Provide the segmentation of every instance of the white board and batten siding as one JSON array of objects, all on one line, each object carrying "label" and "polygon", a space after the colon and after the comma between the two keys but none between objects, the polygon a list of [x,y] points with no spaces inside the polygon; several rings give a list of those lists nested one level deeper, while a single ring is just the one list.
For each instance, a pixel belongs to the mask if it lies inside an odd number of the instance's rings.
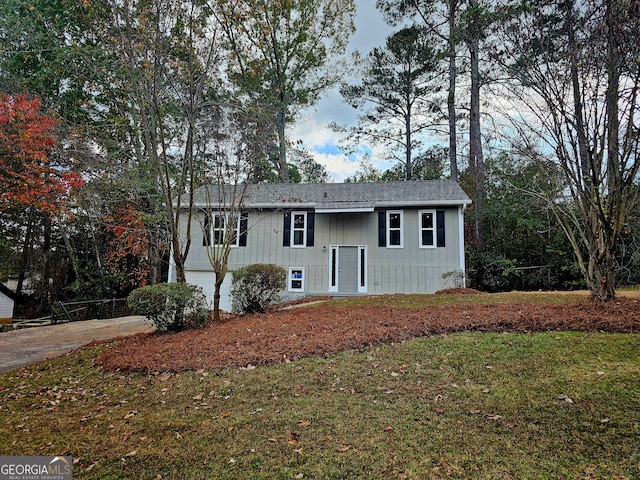
[{"label": "white board and batten siding", "polygon": [[14,300],[2,291],[0,291],[0,324],[5,323],[10,323],[12,322],[14,307]]}]

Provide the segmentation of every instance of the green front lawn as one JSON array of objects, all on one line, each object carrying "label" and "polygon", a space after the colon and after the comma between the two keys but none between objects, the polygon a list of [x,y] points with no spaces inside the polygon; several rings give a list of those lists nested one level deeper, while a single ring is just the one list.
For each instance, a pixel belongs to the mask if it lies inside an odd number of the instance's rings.
[{"label": "green front lawn", "polygon": [[313,359],[248,370],[201,371],[182,374],[150,376],[104,372],[91,365],[101,346],[18,371],[0,375],[0,455],[74,455],[74,479],[273,479],[508,478],[519,479],[570,478],[583,479],[640,478],[640,335],[553,332],[540,334],[465,333],[413,340],[360,352],[347,352],[325,359]]}]

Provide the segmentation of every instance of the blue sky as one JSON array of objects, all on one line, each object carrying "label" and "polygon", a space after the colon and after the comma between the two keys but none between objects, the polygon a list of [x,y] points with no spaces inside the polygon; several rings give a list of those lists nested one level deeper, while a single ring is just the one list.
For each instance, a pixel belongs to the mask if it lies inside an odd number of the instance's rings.
[{"label": "blue sky", "polygon": [[[353,175],[359,167],[359,159],[356,155],[348,157],[339,150],[338,143],[341,135],[328,129],[327,124],[331,122],[350,125],[355,124],[358,112],[348,105],[344,104],[338,91],[333,90],[326,93],[317,105],[301,113],[300,117],[295,126],[290,133],[290,138],[295,141],[301,140],[304,147],[314,154],[315,159],[329,171],[335,182],[341,182],[347,177]],[[356,31],[352,37],[348,47],[349,51],[359,50],[363,56],[375,47],[383,45],[387,36],[394,30],[384,22],[382,15],[375,7],[375,0],[356,0],[357,7],[356,24]],[[374,151],[373,155],[374,163],[379,167],[387,168],[389,165],[377,164]]]}]

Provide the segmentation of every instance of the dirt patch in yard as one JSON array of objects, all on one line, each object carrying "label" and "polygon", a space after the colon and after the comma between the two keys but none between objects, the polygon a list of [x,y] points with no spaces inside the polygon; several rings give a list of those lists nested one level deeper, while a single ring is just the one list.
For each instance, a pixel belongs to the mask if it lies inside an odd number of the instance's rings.
[{"label": "dirt patch in yard", "polygon": [[353,306],[346,308],[329,304],[308,306],[242,317],[231,317],[224,321],[201,329],[166,335],[142,334],[117,343],[98,357],[97,363],[110,370],[139,371],[146,373],[179,372],[188,370],[256,366],[316,356],[321,357],[341,351],[353,349],[363,349],[373,345],[404,341],[411,338],[463,331],[524,332],[558,331],[563,330],[618,332],[625,333],[640,332],[640,303],[637,299],[621,298],[617,301],[603,304],[586,300],[567,304],[551,305],[533,303],[433,306],[416,308]]}]

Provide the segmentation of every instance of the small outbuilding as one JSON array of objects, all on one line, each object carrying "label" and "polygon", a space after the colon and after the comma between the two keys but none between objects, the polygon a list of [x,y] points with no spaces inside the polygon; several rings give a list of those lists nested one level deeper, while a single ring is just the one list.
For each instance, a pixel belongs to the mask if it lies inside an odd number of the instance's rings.
[{"label": "small outbuilding", "polygon": [[13,316],[15,296],[13,292],[7,287],[4,284],[0,283],[0,324],[12,324]]}]

